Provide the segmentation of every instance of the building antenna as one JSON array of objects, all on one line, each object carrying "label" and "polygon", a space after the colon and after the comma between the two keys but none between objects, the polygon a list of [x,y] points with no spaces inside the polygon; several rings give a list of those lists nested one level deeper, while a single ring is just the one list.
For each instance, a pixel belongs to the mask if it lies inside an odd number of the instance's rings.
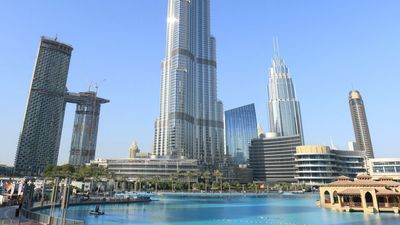
[{"label": "building antenna", "polygon": [[90,92],[93,85],[93,81],[91,79],[89,82],[88,91]]},{"label": "building antenna", "polygon": [[279,45],[278,39],[277,37],[273,37],[273,43],[274,55],[275,57],[280,58],[280,54]]},{"label": "building antenna", "polygon": [[57,41],[58,37],[58,34],[56,32],[55,39],[53,40]]}]

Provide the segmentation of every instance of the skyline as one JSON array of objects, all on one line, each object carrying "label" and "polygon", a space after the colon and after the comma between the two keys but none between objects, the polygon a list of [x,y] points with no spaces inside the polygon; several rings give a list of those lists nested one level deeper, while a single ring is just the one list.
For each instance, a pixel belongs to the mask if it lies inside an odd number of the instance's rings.
[{"label": "skyline", "polygon": [[[356,15],[351,14],[356,5],[346,4],[350,7],[341,14],[344,18],[338,18],[336,25],[343,25],[345,20],[355,16],[351,21],[361,26],[355,26],[357,32],[352,32],[353,26],[344,26],[345,36],[335,36],[338,40],[329,40],[327,30],[319,30],[317,37],[307,33],[298,34],[295,28],[286,33],[284,23],[292,23],[290,27],[296,24],[295,17],[281,21],[280,26],[273,26],[276,21],[267,20],[275,14],[263,17],[266,3],[260,3],[258,7],[248,6],[243,0],[224,8],[226,1],[212,1],[212,32],[217,38],[219,95],[227,110],[247,104],[255,103],[258,118],[263,130],[267,130],[266,88],[268,76],[268,69],[273,56],[272,37],[279,36],[281,52],[290,68],[302,108],[303,125],[306,144],[329,144],[330,136],[340,148],[345,148],[347,140],[355,140],[347,100],[348,93],[352,88],[362,92],[370,125],[371,136],[376,156],[395,156],[396,127],[400,126],[399,119],[395,120],[399,105],[382,105],[382,99],[396,97],[396,82],[400,79],[395,75],[400,72],[396,65],[396,56],[400,49],[398,42],[399,33],[389,29],[399,18],[392,6],[376,4]],[[95,29],[86,32],[80,31],[80,36],[74,36],[74,30],[91,27],[90,19],[81,21],[87,12],[81,9],[76,10],[76,18],[69,18],[71,22],[63,21],[64,12],[58,9],[59,5],[50,2],[47,6],[51,14],[41,15],[33,9],[41,8],[31,3],[25,3],[20,9],[15,3],[7,3],[0,10],[0,27],[10,34],[0,37],[0,73],[3,79],[0,85],[0,93],[7,97],[3,103],[8,108],[0,114],[4,122],[0,134],[2,145],[1,152],[6,156],[1,158],[0,163],[13,164],[31,77],[34,65],[34,59],[41,35],[52,36],[58,33],[59,40],[71,45],[75,48],[71,61],[68,85],[69,91],[86,91],[90,80],[100,83],[99,96],[110,99],[111,103],[103,111],[99,129],[97,158],[115,158],[126,157],[131,142],[136,139],[140,148],[146,152],[152,149],[154,120],[158,115],[159,92],[159,64],[163,57],[165,47],[166,1],[160,1],[159,9],[147,1],[137,1],[126,6],[113,6],[108,10],[122,10],[120,17],[112,13],[101,20],[110,20],[107,32],[103,30],[103,22],[94,23]],[[74,111],[74,107],[67,106],[61,143],[59,163],[68,162]],[[133,23],[142,17],[128,17],[127,13],[134,5],[146,8],[138,15],[151,14],[146,23]],[[251,24],[247,27],[239,26],[258,16],[270,26],[270,32],[263,33],[261,28]],[[288,12],[294,12],[299,3],[272,3],[276,6],[288,6]],[[238,18],[228,13],[237,12],[239,8],[250,16]],[[135,30],[153,32],[145,38],[136,36]],[[76,3],[64,7],[74,7],[78,4],[87,10],[90,3]],[[332,15],[339,15],[334,9],[332,13],[322,16],[322,21]],[[140,40],[151,44],[150,52],[147,45],[140,46]],[[239,33],[233,23],[248,32]],[[104,51],[107,57],[103,57],[96,51]],[[367,19],[373,11],[375,20]],[[310,29],[310,24],[305,24],[301,29]],[[302,21],[312,19],[303,14]],[[384,30],[386,35],[375,35]],[[60,27],[57,22],[70,26]],[[124,25],[115,25],[116,20]],[[22,31],[17,28],[22,26],[26,28]],[[105,3],[94,7],[105,7]],[[51,17],[52,21],[42,20]],[[251,45],[241,46],[243,42]],[[18,8],[18,13],[11,13]],[[309,3],[302,8],[313,5]],[[25,15],[30,10],[32,14]],[[138,41],[130,40],[136,37]]]}]

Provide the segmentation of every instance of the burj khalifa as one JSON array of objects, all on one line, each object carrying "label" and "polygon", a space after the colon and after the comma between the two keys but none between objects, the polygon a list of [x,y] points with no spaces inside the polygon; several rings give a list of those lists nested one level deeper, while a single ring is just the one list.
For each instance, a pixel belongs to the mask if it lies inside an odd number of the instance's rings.
[{"label": "burj khalifa", "polygon": [[224,147],[223,122],[223,103],[217,99],[217,71],[215,38],[210,34],[210,0],[169,0],[168,5],[166,44],[166,55],[161,64],[160,116],[155,123],[155,135],[153,148],[154,154],[159,156],[182,157],[199,160],[200,164],[215,165],[221,162]]}]

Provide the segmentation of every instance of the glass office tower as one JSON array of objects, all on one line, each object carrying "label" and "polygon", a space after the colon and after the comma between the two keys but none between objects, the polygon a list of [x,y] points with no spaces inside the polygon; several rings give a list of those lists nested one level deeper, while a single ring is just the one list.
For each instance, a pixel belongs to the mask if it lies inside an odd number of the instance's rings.
[{"label": "glass office tower", "polygon": [[200,163],[212,165],[221,162],[223,151],[223,115],[222,104],[217,98],[216,57],[216,49],[215,38],[210,35],[210,0],[196,0],[186,1],[169,0],[168,7],[166,45],[166,55],[161,65],[160,117],[156,120],[155,127],[154,154],[161,156],[167,155],[175,157],[183,156],[192,159],[198,159]]},{"label": "glass office tower", "polygon": [[23,175],[36,175],[42,173],[45,167],[50,164],[57,164],[65,107],[64,96],[66,89],[66,84],[71,55],[73,48],[56,40],[46,38],[42,36],[36,60],[23,124],[18,144],[17,152],[15,160],[15,173]]},{"label": "glass office tower", "polygon": [[229,110],[225,111],[225,126],[226,148],[226,153],[230,155],[234,159],[236,163],[243,164],[248,162],[249,156],[249,148],[252,139],[257,138],[258,135],[257,130],[257,124],[256,113],[254,104],[251,104]]},{"label": "glass office tower", "polygon": [[280,136],[289,136],[300,135],[303,144],[304,142],[300,109],[300,105],[296,95],[292,79],[290,75],[289,70],[284,61],[279,54],[278,44],[274,44],[275,52],[269,74],[268,93],[268,103],[269,117],[270,131],[276,133]]},{"label": "glass office tower", "polygon": [[365,151],[368,158],[374,158],[374,155],[372,143],[369,130],[368,123],[367,119],[364,105],[363,100],[359,91],[354,90],[349,92],[349,105],[351,113],[353,125],[357,146],[359,150]]}]

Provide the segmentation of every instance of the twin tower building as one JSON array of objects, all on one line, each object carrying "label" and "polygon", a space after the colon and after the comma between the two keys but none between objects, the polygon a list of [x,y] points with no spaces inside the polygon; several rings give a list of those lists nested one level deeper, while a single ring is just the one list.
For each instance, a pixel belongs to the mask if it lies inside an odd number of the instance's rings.
[{"label": "twin tower building", "polygon": [[[222,163],[224,154],[235,156],[236,149],[229,149],[225,153],[224,129],[226,129],[227,147],[229,140],[241,139],[228,134],[228,123],[224,128],[223,104],[217,97],[217,78],[216,41],[210,31],[210,0],[169,0],[168,7],[165,57],[161,65],[160,115],[155,124],[153,153],[158,156],[184,157],[198,160],[200,164],[207,166],[217,166]],[[57,163],[65,107],[66,103],[73,103],[77,105],[71,149],[70,164],[81,165],[94,158],[100,109],[100,105],[110,101],[98,97],[96,92],[71,93],[67,91],[66,84],[71,55],[72,47],[52,39],[42,38],[37,57],[22,130],[18,144],[15,166],[16,173],[29,174],[40,174],[47,165]],[[270,131],[279,136],[296,136],[300,145],[304,143],[299,101],[297,100],[294,86],[287,67],[280,55],[276,44],[269,77],[268,92],[268,103]],[[365,150],[371,141],[363,141],[369,134],[361,98],[359,94],[352,94],[351,108],[354,112],[353,123],[357,123],[357,140]],[[242,149],[241,157],[248,158],[248,153]],[[255,115],[248,121],[255,121]],[[239,141],[250,142],[243,139]]]},{"label": "twin tower building", "polygon": [[37,175],[42,173],[47,165],[56,165],[57,163],[66,104],[71,103],[76,104],[76,108],[69,163],[75,165],[82,165],[95,157],[95,153],[100,109],[101,104],[109,102],[109,100],[97,97],[97,92],[92,91],[76,93],[68,92],[66,85],[71,55],[73,48],[54,39],[42,37],[40,43],[32,78],[24,120],[18,143],[17,153],[15,160],[15,170],[16,174],[25,175]]}]

